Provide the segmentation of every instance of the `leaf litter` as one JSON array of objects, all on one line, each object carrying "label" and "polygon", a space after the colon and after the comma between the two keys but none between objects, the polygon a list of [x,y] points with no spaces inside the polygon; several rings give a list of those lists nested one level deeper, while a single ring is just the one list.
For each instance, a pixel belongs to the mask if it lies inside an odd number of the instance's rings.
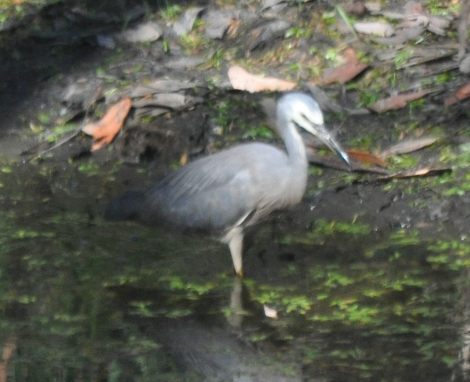
[{"label": "leaf litter", "polygon": [[92,136],[94,140],[92,144],[91,151],[96,151],[108,145],[122,128],[124,121],[128,114],[132,105],[132,102],[130,98],[125,98],[113,106],[112,105],[103,118],[99,121],[94,123],[89,123],[82,128],[82,131],[87,134]]},{"label": "leaf litter", "polygon": [[[275,12],[276,7],[290,7],[287,3],[280,1],[265,1],[261,9],[219,9],[215,7],[196,7],[185,10],[171,25],[173,32],[180,37],[192,33],[198,19],[204,22],[202,30],[207,39],[222,41],[225,45],[224,40],[235,40],[241,36],[247,37],[245,43],[245,56],[249,57],[253,51],[259,50],[276,39],[285,40],[286,30],[293,25],[293,20],[283,19],[266,19],[259,23],[264,13]],[[231,65],[227,72],[232,88],[249,92],[288,91],[298,87],[307,87],[317,99],[323,108],[339,113],[355,115],[367,113],[366,109],[345,107],[335,101],[319,87],[351,83],[358,75],[370,67],[374,68],[378,64],[373,60],[380,57],[381,49],[369,53],[363,46],[359,49],[367,58],[367,63],[357,58],[357,51],[361,44],[347,44],[343,49],[343,53],[338,56],[340,65],[324,68],[319,78],[306,81],[294,81],[278,77],[264,77],[250,73],[238,65]],[[421,38],[424,30],[442,36],[449,27],[451,18],[432,15],[425,10],[420,3],[409,3],[401,9],[393,11],[381,9],[375,5],[355,4],[355,7],[345,6],[345,11],[356,16],[368,18],[352,24],[359,34],[379,35],[388,38],[398,38],[398,41],[371,39],[378,43],[388,46],[389,56],[385,60],[390,63],[397,59],[402,47],[390,48],[396,45],[402,45],[409,39]],[[204,98],[190,93],[196,88],[208,88],[207,82],[173,79],[167,76],[151,79],[149,83],[128,87],[124,91],[115,92],[106,102],[131,97],[134,110],[134,118],[155,117],[173,111],[188,110],[203,103]],[[149,42],[170,38],[157,21],[139,23],[114,36],[124,38],[128,43]],[[421,89],[415,92],[394,95],[377,101],[368,107],[372,110],[381,113],[402,108],[412,101],[429,95],[434,91]],[[418,58],[417,54],[408,58],[408,63],[396,66],[404,69],[408,65],[420,65],[450,57],[455,50],[442,50],[429,48],[413,49],[420,53],[422,58]],[[365,152],[350,150],[358,162],[373,164],[384,167],[379,157]],[[448,106],[467,98],[469,94],[464,87],[444,100],[443,104]],[[107,144],[112,141],[111,135],[106,133],[94,141],[92,151],[102,147],[100,142]],[[167,56],[167,63],[184,58],[197,64],[204,59],[196,56],[176,57]],[[108,128],[88,125],[83,130],[98,134]],[[395,28],[382,19],[399,20],[399,24]],[[115,127],[122,122],[116,116],[111,124]],[[406,35],[406,40],[401,39],[401,35]],[[172,69],[172,64],[163,64]],[[372,20],[378,16],[382,20]]]}]

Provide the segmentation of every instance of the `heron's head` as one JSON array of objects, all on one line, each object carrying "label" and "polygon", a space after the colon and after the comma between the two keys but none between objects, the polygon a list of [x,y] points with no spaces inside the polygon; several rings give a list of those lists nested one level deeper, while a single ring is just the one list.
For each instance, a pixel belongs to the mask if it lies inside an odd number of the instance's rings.
[{"label": "heron's head", "polygon": [[329,148],[336,153],[350,166],[350,163],[348,155],[342,147],[324,126],[324,121],[322,112],[319,106],[312,97],[302,93],[289,93],[279,98],[277,111],[279,117],[281,113],[284,118],[293,122],[298,126],[302,128],[318,138]]}]

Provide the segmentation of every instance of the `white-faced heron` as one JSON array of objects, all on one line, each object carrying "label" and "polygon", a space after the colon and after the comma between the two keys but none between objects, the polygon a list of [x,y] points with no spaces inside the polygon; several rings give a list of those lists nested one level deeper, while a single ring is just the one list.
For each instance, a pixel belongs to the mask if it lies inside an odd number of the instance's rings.
[{"label": "white-faced heron", "polygon": [[195,161],[175,171],[146,191],[131,191],[111,201],[107,207],[104,217],[110,220],[134,220],[147,225],[155,225],[187,231],[206,232],[220,237],[222,242],[228,243],[236,273],[242,276],[242,246],[245,227],[252,225],[275,210],[298,204],[301,200],[306,189],[308,173],[308,163],[304,143],[296,127],[300,127],[317,137],[349,164],[349,159],[347,154],[324,127],[323,115],[318,105],[310,96],[299,93],[289,93],[280,98],[277,105],[276,120],[276,129],[284,141],[287,153],[271,145],[260,143],[252,143],[240,145]]}]

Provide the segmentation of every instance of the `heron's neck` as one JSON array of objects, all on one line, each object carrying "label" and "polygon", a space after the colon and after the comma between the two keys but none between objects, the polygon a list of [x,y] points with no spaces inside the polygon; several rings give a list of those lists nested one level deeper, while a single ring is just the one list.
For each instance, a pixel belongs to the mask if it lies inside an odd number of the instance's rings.
[{"label": "heron's neck", "polygon": [[285,124],[289,127],[282,131],[282,137],[284,141],[287,151],[289,159],[291,165],[292,173],[296,175],[296,179],[302,179],[306,183],[307,178],[308,174],[308,164],[305,146],[304,142],[297,129],[293,122],[289,122]]}]

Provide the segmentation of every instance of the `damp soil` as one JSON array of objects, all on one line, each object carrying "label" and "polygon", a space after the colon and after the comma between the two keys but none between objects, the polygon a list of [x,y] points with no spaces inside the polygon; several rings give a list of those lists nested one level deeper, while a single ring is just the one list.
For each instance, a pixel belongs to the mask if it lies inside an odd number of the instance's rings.
[{"label": "damp soil", "polygon": [[[110,52],[76,31],[50,35],[25,33],[25,24],[4,33],[0,65],[0,149],[1,161],[0,184],[0,296],[3,357],[0,373],[8,381],[314,381],[468,380],[468,330],[470,304],[468,278],[470,247],[468,243],[470,200],[465,185],[469,174],[457,159],[466,154],[466,103],[445,112],[435,107],[409,108],[383,115],[339,116],[326,112],[327,125],[348,148],[366,142],[378,150],[391,146],[409,125],[440,126],[447,136],[437,145],[408,155],[424,167],[445,164],[448,171],[425,177],[385,179],[366,171],[337,170],[328,166],[312,166],[307,194],[301,204],[290,210],[275,213],[248,232],[244,258],[245,280],[233,277],[228,247],[206,237],[187,236],[127,223],[108,223],[101,218],[107,201],[128,189],[149,186],[186,160],[193,160],[242,142],[261,140],[283,147],[279,139],[256,131],[267,124],[259,103],[264,96],[277,98],[279,94],[249,94],[221,86],[197,90],[204,102],[190,109],[170,112],[141,124],[131,115],[123,131],[106,150],[90,153],[91,138],[80,134],[59,147],[37,157],[52,145],[47,142],[55,123],[66,115],[79,124],[86,118],[82,107],[78,107],[75,116],[66,94],[75,86],[92,83],[91,90],[112,82],[124,87],[158,78],[183,79],[205,83],[210,76],[224,72],[224,68],[190,69],[167,68],[162,42],[123,46]],[[27,22],[57,22],[70,5],[60,2],[41,11]],[[301,12],[325,11],[329,4],[313,3]],[[331,87],[328,94],[341,99],[342,88]],[[170,54],[177,57],[185,52],[175,44]],[[122,29],[120,22],[108,25],[109,31]],[[457,160],[448,165],[444,153]]]}]

